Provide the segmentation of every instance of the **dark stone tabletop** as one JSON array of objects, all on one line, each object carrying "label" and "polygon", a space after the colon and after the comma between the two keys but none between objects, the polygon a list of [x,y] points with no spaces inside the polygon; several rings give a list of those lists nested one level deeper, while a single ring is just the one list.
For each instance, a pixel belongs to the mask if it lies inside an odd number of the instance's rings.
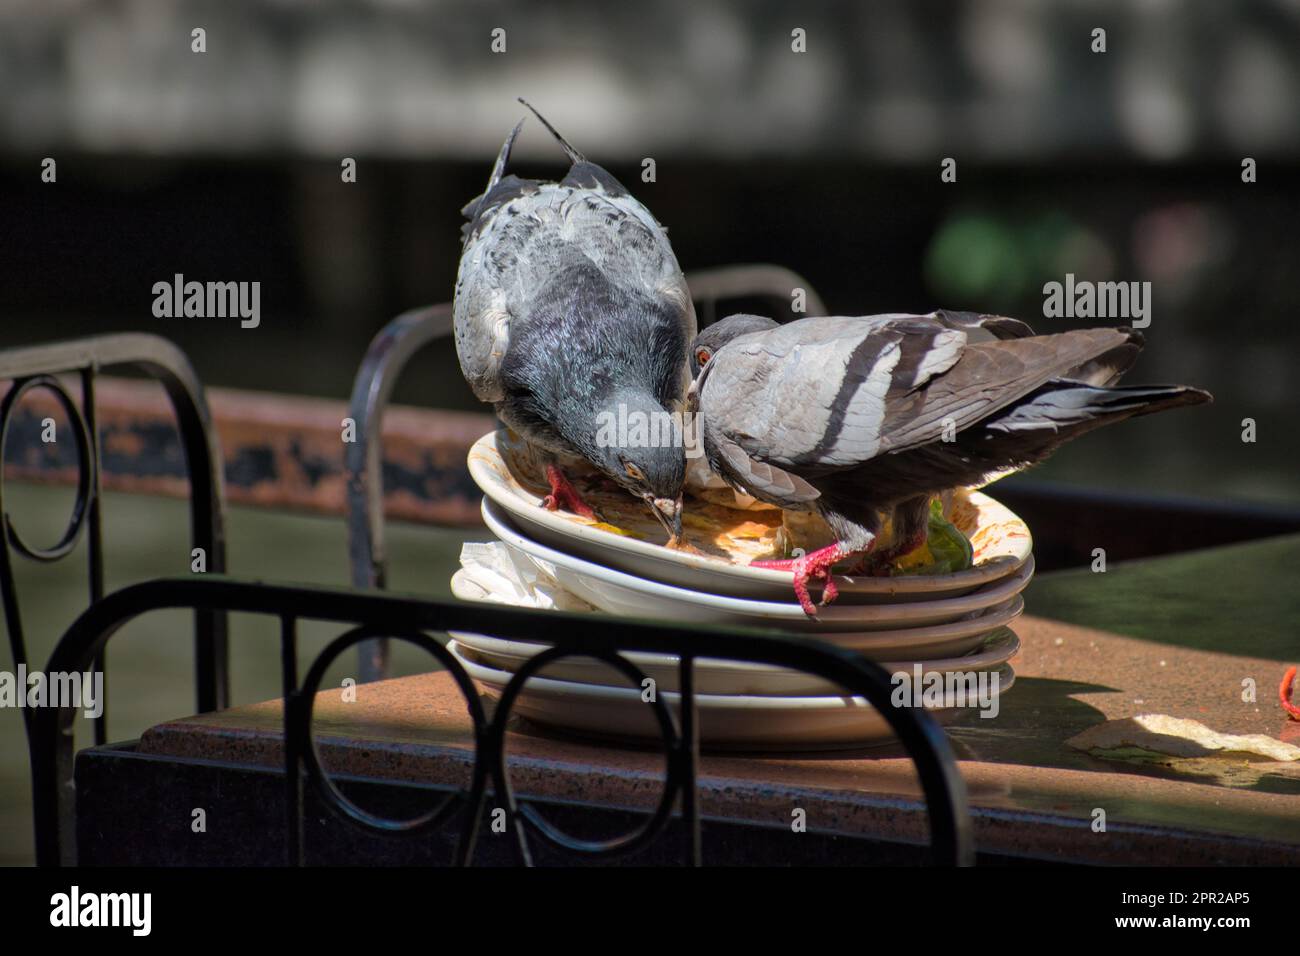
[{"label": "dark stone tabletop", "polygon": [[[1224,734],[1264,734],[1300,746],[1300,723],[1287,720],[1276,693],[1285,666],[1300,656],[1300,619],[1294,571],[1300,561],[1300,537],[1292,536],[1113,567],[1103,575],[1078,570],[1043,576],[1030,587],[1027,615],[1013,625],[1024,645],[1012,663],[1018,676],[995,719],[968,718],[948,729],[974,809],[977,846],[981,851],[1079,862],[1173,864],[1292,863],[1300,849],[1300,761],[1288,763],[1222,752],[1195,757],[1165,757],[1127,752],[1102,756],[1074,749],[1065,740],[1105,720],[1154,713],[1195,719]],[[793,808],[805,809],[809,828],[921,841],[927,833],[924,807],[910,762],[896,747],[806,755],[704,754],[700,775],[701,807],[704,815],[789,826]],[[447,674],[431,672],[360,686],[352,703],[336,689],[322,692],[315,706],[315,731],[327,770],[363,776],[449,784],[467,781],[472,744],[466,707]],[[658,752],[562,737],[519,719],[509,740],[512,779],[517,793],[623,807],[649,807],[657,797],[664,761]],[[143,753],[264,765],[282,764],[281,703],[273,701],[160,724],[142,736]],[[1091,826],[1098,807],[1106,812],[1105,832]],[[1247,677],[1256,685],[1255,701],[1242,699]]]}]

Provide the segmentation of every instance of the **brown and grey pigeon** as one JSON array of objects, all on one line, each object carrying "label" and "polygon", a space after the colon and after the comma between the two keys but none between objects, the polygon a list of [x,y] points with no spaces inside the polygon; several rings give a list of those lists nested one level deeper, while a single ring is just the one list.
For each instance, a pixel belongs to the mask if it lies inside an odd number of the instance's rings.
[{"label": "brown and grey pigeon", "polygon": [[892,515],[893,543],[871,558],[878,567],[919,547],[926,539],[930,496],[955,487],[976,485],[1043,460],[1059,445],[1099,426],[1159,410],[1209,401],[1209,393],[1186,386],[1111,387],[1135,360],[1144,339],[1129,328],[1097,328],[1039,336],[1016,319],[939,311],[933,314],[806,318],[783,325],[759,316],[733,315],[707,328],[692,344],[692,364],[697,373],[689,398],[701,417],[701,435],[709,467],[741,492],[788,510],[820,512],[836,536],[837,543],[794,560],[755,562],[761,566],[793,570],[796,595],[807,614],[816,614],[807,586],[811,580],[824,580],[823,605],[837,595],[830,568],[840,561],[869,556],[886,514]]},{"label": "brown and grey pigeon", "polygon": [[[558,463],[565,457],[583,457],[620,486],[645,501],[674,538],[679,535],[685,462],[678,417],[690,379],[687,348],[697,329],[691,296],[662,225],[605,170],[586,160],[533,110],[567,155],[572,167],[558,184],[503,174],[522,120],[505,140],[484,193],[465,206],[464,244],[454,298],[455,341],[463,374],[478,398],[493,404],[500,420],[544,451],[550,491],[544,504],[594,516]],[[658,422],[655,428],[637,427],[637,423]]]}]

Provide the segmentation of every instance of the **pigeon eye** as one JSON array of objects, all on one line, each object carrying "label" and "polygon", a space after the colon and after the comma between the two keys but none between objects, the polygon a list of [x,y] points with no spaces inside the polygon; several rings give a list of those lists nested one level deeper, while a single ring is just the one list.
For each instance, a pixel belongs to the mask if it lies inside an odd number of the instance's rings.
[{"label": "pigeon eye", "polygon": [[701,349],[697,351],[696,356],[697,361],[700,366],[707,364],[711,357],[709,351],[705,349]]},{"label": "pigeon eye", "polygon": [[627,475],[634,480],[639,481],[644,480],[644,475],[640,469],[635,465],[628,462],[624,462],[624,468]]}]

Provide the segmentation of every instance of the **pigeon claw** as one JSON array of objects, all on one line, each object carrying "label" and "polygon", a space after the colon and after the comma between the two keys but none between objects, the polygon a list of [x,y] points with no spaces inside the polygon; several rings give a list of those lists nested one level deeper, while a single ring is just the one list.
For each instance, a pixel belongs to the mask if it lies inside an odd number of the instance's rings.
[{"label": "pigeon claw", "polygon": [[[759,566],[781,570],[788,569],[793,572],[793,584],[796,597],[805,614],[815,619],[818,606],[825,606],[833,602],[838,596],[838,589],[833,578],[832,571],[833,565],[853,554],[837,543],[789,561],[773,561],[751,562],[751,566]],[[822,583],[821,602],[813,603],[809,586],[814,581]]]},{"label": "pigeon claw", "polygon": [[542,499],[542,506],[551,511],[562,508],[575,514],[599,522],[599,516],[595,510],[585,502],[581,495],[558,466],[552,463],[547,465],[546,472],[551,492]]},{"label": "pigeon claw", "polygon": [[812,619],[817,617],[817,606],[812,600],[808,589],[809,579],[807,572],[801,575],[799,571],[795,571],[794,589],[797,600],[805,614]]}]

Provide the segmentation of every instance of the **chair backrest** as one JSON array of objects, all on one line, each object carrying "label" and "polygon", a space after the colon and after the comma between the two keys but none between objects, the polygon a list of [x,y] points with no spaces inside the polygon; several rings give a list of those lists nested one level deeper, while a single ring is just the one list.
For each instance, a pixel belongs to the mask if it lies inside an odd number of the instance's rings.
[{"label": "chair backrest", "polygon": [[[101,505],[101,437],[95,410],[95,378],[103,368],[126,365],[161,382],[173,406],[189,473],[192,546],[202,550],[206,569],[217,574],[225,570],[224,513],[221,457],[203,390],[188,359],[174,344],[157,336],[131,333],[96,336],[58,343],[0,351],[0,380],[11,382],[0,403],[0,462],[13,441],[32,440],[44,430],[21,401],[33,392],[44,391],[52,395],[69,419],[73,450],[67,464],[77,470],[76,496],[68,525],[57,543],[47,547],[34,546],[21,537],[5,504],[4,477],[0,468],[0,590],[9,642],[16,667],[27,666],[28,658],[20,599],[13,569],[15,556],[48,564],[71,555],[84,534],[88,539],[88,598],[92,604],[104,595],[104,565]],[[226,614],[219,610],[200,610],[195,618],[196,672],[196,707],[203,712],[228,705]],[[107,707],[93,724],[97,744],[106,741]],[[80,403],[69,389],[68,377],[79,379]],[[103,656],[93,662],[96,672],[103,673]],[[31,713],[24,710],[30,737]]]},{"label": "chair backrest", "polygon": [[[518,863],[531,864],[533,838],[582,858],[600,858],[641,849],[663,834],[679,805],[683,823],[682,861],[699,864],[703,858],[697,790],[699,754],[694,665],[698,658],[738,660],[784,667],[819,676],[864,699],[886,718],[916,766],[927,806],[933,860],[941,864],[973,863],[971,826],[965,788],[944,732],[924,709],[891,706],[892,683],[888,671],[856,654],[815,640],[661,622],[625,621],[612,633],[601,616],[407,598],[379,593],[257,584],[206,575],[148,582],[115,592],[92,605],[67,631],[51,656],[50,669],[77,672],[102,652],[114,633],[134,617],[159,608],[191,607],[198,611],[229,611],[278,617],[284,712],[286,863],[304,863],[304,777],[339,819],[369,831],[414,839],[444,827],[456,827],[455,862],[470,864],[487,805],[488,787],[510,831]],[[596,658],[619,670],[636,686],[644,686],[647,677],[625,654],[632,652],[667,654],[679,657],[677,714],[656,694],[647,703],[659,723],[668,770],[657,806],[626,835],[596,842],[579,839],[556,828],[534,804],[512,790],[506,756],[506,736],[512,710],[525,681],[559,658],[576,655]],[[434,809],[413,820],[387,820],[351,802],[323,769],[311,731],[313,706],[330,664],[376,634],[407,641],[425,650],[452,675],[472,719],[475,748],[470,786],[449,790]],[[33,718],[33,771],[38,863],[77,864],[72,730],[76,710],[70,706],[40,709]],[[516,670],[489,719],[468,672],[431,632],[468,631],[553,645]],[[301,680],[298,675],[298,625],[301,620],[329,621],[348,628],[315,658]]]}]

